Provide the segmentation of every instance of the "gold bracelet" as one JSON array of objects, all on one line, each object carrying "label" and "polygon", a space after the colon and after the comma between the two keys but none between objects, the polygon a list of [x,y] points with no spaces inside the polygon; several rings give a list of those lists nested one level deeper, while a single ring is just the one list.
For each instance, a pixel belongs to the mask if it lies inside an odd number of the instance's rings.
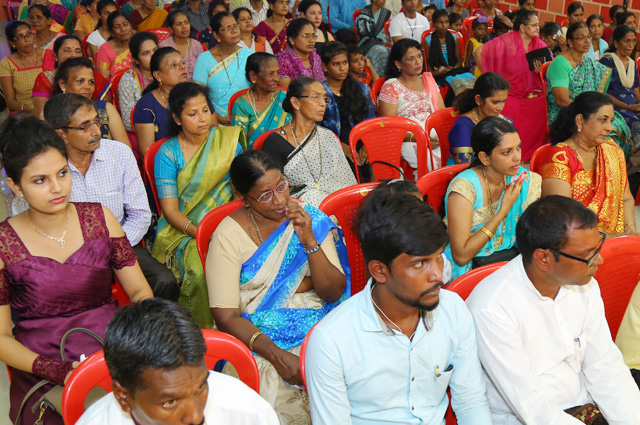
[{"label": "gold bracelet", "polygon": [[248,345],[251,352],[252,350],[253,352],[253,345],[256,339],[261,335],[263,335],[263,332],[259,331],[257,331],[251,338]]},{"label": "gold bracelet", "polygon": [[187,234],[187,230],[189,226],[190,225],[194,223],[190,220],[183,225],[183,229],[182,230],[184,234]]},{"label": "gold bracelet", "polygon": [[483,226],[479,229],[479,230],[486,234],[489,238],[489,239],[493,239],[494,238],[494,234],[487,229]]}]

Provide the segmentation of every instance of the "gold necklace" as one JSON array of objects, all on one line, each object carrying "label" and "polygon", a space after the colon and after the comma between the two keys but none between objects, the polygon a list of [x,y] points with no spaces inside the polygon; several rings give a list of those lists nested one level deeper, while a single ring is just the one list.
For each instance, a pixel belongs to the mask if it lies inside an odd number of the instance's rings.
[{"label": "gold necklace", "polygon": [[253,215],[250,207],[247,207],[248,211],[248,214],[252,222],[258,238],[260,243],[260,246],[264,242],[262,237],[258,226]]},{"label": "gold necklace", "polygon": [[36,231],[40,235],[44,237],[54,241],[60,244],[61,250],[64,250],[65,246],[65,237],[70,224],[70,216],[69,207],[67,207],[67,222],[61,236],[57,238],[48,235],[41,231],[37,228],[35,226],[30,219],[29,210],[27,210],[27,218],[29,223],[35,232]]},{"label": "gold necklace", "polygon": [[[491,191],[485,169],[485,166],[482,167],[482,172],[487,188],[490,210],[492,211],[492,215],[494,215],[498,211],[493,209],[493,203]],[[506,186],[506,176],[504,177],[505,181],[505,188]]]},{"label": "gold necklace", "polygon": [[[226,73],[229,83],[229,84],[233,83],[231,81],[230,75],[229,75],[225,61],[226,57],[224,58],[223,58],[220,44],[218,44],[218,49],[220,58]],[[234,52],[226,56],[228,57],[236,53],[237,51],[234,46]],[[235,63],[237,63],[237,68],[239,71],[239,60]]]},{"label": "gold necklace", "polygon": [[167,106],[168,104],[168,103],[165,97],[163,90],[160,88],[158,88],[158,90],[162,98],[164,105],[162,106]]},{"label": "gold necklace", "polygon": [[[252,93],[253,89],[252,87],[248,92],[248,96],[250,101],[250,104],[253,110],[256,119],[258,118],[258,114],[256,108],[256,101]],[[275,92],[271,95],[271,99],[269,103],[273,102],[274,97],[276,93]]]},{"label": "gold necklace", "polygon": [[[584,170],[586,171],[587,169],[586,165],[582,158],[577,146],[572,138],[570,141],[571,141],[571,147],[578,159],[582,165]],[[595,148],[596,152],[596,156],[597,154],[597,145]]]},{"label": "gold necklace", "polygon": [[[322,170],[323,166],[321,145],[319,139],[317,131],[316,133],[316,140],[318,144],[319,155],[320,157],[320,168],[318,177],[316,178],[309,163],[306,155],[303,148],[300,149],[301,153],[302,153],[309,171],[315,183],[317,190],[321,190],[320,181],[321,176],[322,178]],[[294,129],[293,122],[291,122],[290,125],[296,148],[299,146],[298,141]]]},{"label": "gold necklace", "polygon": [[[475,108],[472,110],[474,118],[476,122],[476,124],[478,124],[480,120],[476,111],[476,108]],[[483,167],[483,171],[484,173],[484,169]]]}]

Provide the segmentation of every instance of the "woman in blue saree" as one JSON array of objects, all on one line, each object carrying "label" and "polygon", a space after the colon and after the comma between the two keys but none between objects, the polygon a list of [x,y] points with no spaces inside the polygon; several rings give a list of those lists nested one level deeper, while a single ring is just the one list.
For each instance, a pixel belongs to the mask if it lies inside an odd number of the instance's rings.
[{"label": "woman in blue saree", "polygon": [[475,266],[509,260],[519,253],[514,249],[516,222],[528,206],[541,196],[541,177],[533,172],[527,172],[521,165],[520,138],[513,124],[502,118],[491,116],[480,121],[472,132],[471,145],[477,157],[468,168],[452,180],[445,196],[446,220],[450,235],[450,243],[445,249],[446,257],[452,260],[452,280],[471,270]]},{"label": "woman in blue saree", "polygon": [[209,307],[204,271],[196,247],[195,238],[197,227],[204,216],[213,209],[231,200],[233,196],[228,173],[231,162],[241,151],[245,142],[243,129],[236,127],[209,128],[212,113],[207,88],[196,83],[183,82],[176,85],[169,94],[169,105],[171,112],[169,127],[170,138],[162,144],[155,158],[155,181],[162,215],[158,223],[155,241],[152,250],[153,256],[172,270],[181,284],[179,303],[189,309],[201,328],[212,328],[213,321]]},{"label": "woman in blue saree", "polygon": [[[230,173],[236,196],[246,204],[223,220],[213,234],[206,263],[207,282],[211,309],[218,328],[239,338],[254,352],[260,373],[260,394],[276,409],[282,424],[310,424],[308,397],[303,387],[298,365],[300,348],[305,336],[316,323],[350,294],[349,266],[344,245],[334,223],[324,214],[313,206],[298,203],[289,198],[289,182],[279,161],[263,151],[250,151],[236,157],[231,166]],[[236,374],[229,364],[222,372]]]}]

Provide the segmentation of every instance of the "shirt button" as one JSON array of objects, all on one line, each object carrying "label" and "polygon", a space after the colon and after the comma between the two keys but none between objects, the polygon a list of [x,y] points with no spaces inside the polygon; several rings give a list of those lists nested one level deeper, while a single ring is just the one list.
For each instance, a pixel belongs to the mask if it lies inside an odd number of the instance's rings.
[{"label": "shirt button", "polygon": [[414,406],[411,406],[411,411],[414,411]]},{"label": "shirt button", "polygon": [[415,377],[412,377],[411,380],[412,382],[415,381]]}]

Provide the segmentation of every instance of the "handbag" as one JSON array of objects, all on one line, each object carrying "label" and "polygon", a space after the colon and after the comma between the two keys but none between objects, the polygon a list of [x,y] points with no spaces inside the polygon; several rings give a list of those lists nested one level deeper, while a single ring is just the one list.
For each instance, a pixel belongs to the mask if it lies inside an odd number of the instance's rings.
[{"label": "handbag", "polygon": [[519,250],[516,246],[511,248],[494,252],[493,254],[486,256],[482,256],[474,257],[472,261],[472,269],[476,268],[490,264],[507,261],[511,260],[520,254]]},{"label": "handbag", "polygon": [[[51,409],[55,412],[61,414],[62,410],[61,405],[63,389],[64,387],[60,385],[56,385],[47,392],[31,406],[31,411],[34,412],[39,408],[40,410],[39,417],[34,423],[34,425],[43,425],[42,418],[47,408]],[[94,337],[102,346],[104,342],[101,337],[91,330],[84,328],[72,328],[62,336],[60,344],[60,353],[62,361],[66,362],[65,347],[66,341],[69,335],[78,332],[84,333]],[[18,425],[20,418],[29,398],[39,389],[51,382],[43,378],[31,388],[25,395],[20,406],[19,410],[13,425]]]},{"label": "handbag", "polygon": [[568,409],[566,409],[565,412],[581,421],[587,425],[608,425],[608,423],[602,414],[599,410],[596,405],[588,403],[582,406],[578,406]]}]

